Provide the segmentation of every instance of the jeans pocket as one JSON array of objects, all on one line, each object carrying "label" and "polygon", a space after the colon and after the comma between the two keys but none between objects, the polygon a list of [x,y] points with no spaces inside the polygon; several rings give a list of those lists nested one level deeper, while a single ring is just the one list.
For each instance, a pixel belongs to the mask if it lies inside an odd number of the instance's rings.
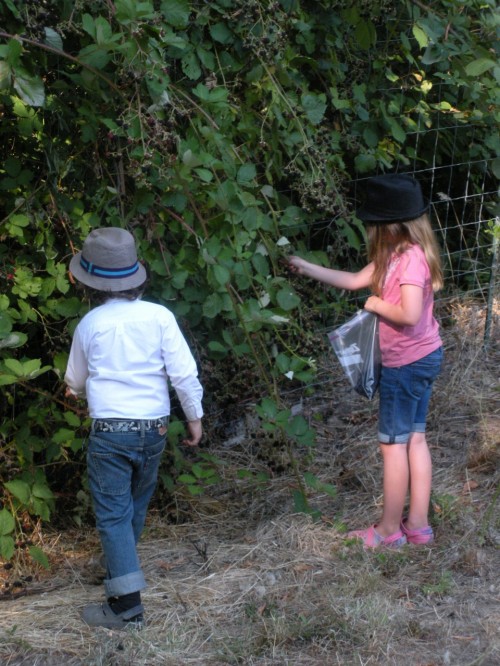
[{"label": "jeans pocket", "polygon": [[433,383],[439,374],[441,369],[443,353],[441,347],[439,349],[425,357],[411,364],[411,384],[413,394],[418,395],[428,389]]},{"label": "jeans pocket", "polygon": [[94,435],[91,436],[87,455],[87,462],[89,481],[91,488],[101,493],[109,495],[122,495],[130,491],[133,467],[131,461],[126,452],[115,448],[108,442]]},{"label": "jeans pocket", "polygon": [[143,466],[142,473],[138,481],[138,489],[144,489],[156,484],[159,469],[163,452],[165,447],[166,437],[161,435],[154,438],[148,437],[149,441],[145,447],[143,455]]}]

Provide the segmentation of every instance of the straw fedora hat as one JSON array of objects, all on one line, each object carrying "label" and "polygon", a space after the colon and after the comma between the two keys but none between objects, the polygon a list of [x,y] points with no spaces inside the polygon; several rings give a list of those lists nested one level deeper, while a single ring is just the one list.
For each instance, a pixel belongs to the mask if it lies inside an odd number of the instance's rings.
[{"label": "straw fedora hat", "polygon": [[115,227],[99,228],[92,231],[85,240],[81,251],[71,259],[69,268],[74,277],[83,284],[97,290],[109,292],[125,291],[141,286],[146,280],[147,274],[143,265],[138,261],[134,238],[131,233],[123,229]]},{"label": "straw fedora hat", "polygon": [[429,202],[423,196],[420,183],[408,174],[387,174],[368,179],[366,183],[364,204],[356,211],[356,216],[365,223],[378,224],[409,221],[417,218],[424,214],[429,209]]}]

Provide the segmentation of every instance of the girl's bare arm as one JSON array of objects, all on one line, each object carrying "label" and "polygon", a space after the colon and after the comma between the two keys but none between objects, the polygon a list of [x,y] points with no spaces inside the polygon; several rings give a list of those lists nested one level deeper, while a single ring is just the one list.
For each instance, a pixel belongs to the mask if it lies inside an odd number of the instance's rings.
[{"label": "girl's bare arm", "polygon": [[288,257],[289,267],[292,272],[321,282],[339,289],[356,290],[369,287],[374,268],[373,263],[368,264],[360,271],[355,273],[323,267],[305,260],[297,256]]},{"label": "girl's bare arm", "polygon": [[423,306],[423,289],[419,286],[407,284],[401,285],[401,303],[398,305],[392,304],[376,296],[370,296],[367,300],[364,307],[367,310],[381,316],[385,319],[394,324],[402,326],[413,326],[417,324],[422,314]]}]

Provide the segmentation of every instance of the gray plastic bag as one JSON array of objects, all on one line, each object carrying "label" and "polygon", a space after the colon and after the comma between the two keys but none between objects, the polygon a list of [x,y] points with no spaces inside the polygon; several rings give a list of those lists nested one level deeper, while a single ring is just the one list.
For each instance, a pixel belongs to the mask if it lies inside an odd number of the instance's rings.
[{"label": "gray plastic bag", "polygon": [[349,381],[356,392],[370,399],[374,397],[378,387],[381,369],[381,360],[379,342],[379,320],[378,316],[366,310],[359,310],[353,317],[341,326],[327,334],[334,351]]}]

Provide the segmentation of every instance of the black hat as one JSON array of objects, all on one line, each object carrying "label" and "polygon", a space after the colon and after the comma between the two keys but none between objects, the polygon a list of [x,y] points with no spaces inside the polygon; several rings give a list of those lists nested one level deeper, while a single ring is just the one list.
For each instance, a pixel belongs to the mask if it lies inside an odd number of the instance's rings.
[{"label": "black hat", "polygon": [[364,204],[356,212],[356,216],[365,223],[382,224],[396,222],[403,222],[415,219],[424,214],[429,209],[429,202],[423,197],[420,185],[413,177],[407,174],[388,174],[370,178],[366,183]]},{"label": "black hat", "polygon": [[143,265],[138,262],[134,238],[131,233],[123,229],[115,227],[99,228],[90,232],[83,245],[82,251],[76,254],[70,261],[70,270],[74,277],[84,284],[97,290],[113,292],[129,290],[140,286],[145,282],[147,274]]}]

